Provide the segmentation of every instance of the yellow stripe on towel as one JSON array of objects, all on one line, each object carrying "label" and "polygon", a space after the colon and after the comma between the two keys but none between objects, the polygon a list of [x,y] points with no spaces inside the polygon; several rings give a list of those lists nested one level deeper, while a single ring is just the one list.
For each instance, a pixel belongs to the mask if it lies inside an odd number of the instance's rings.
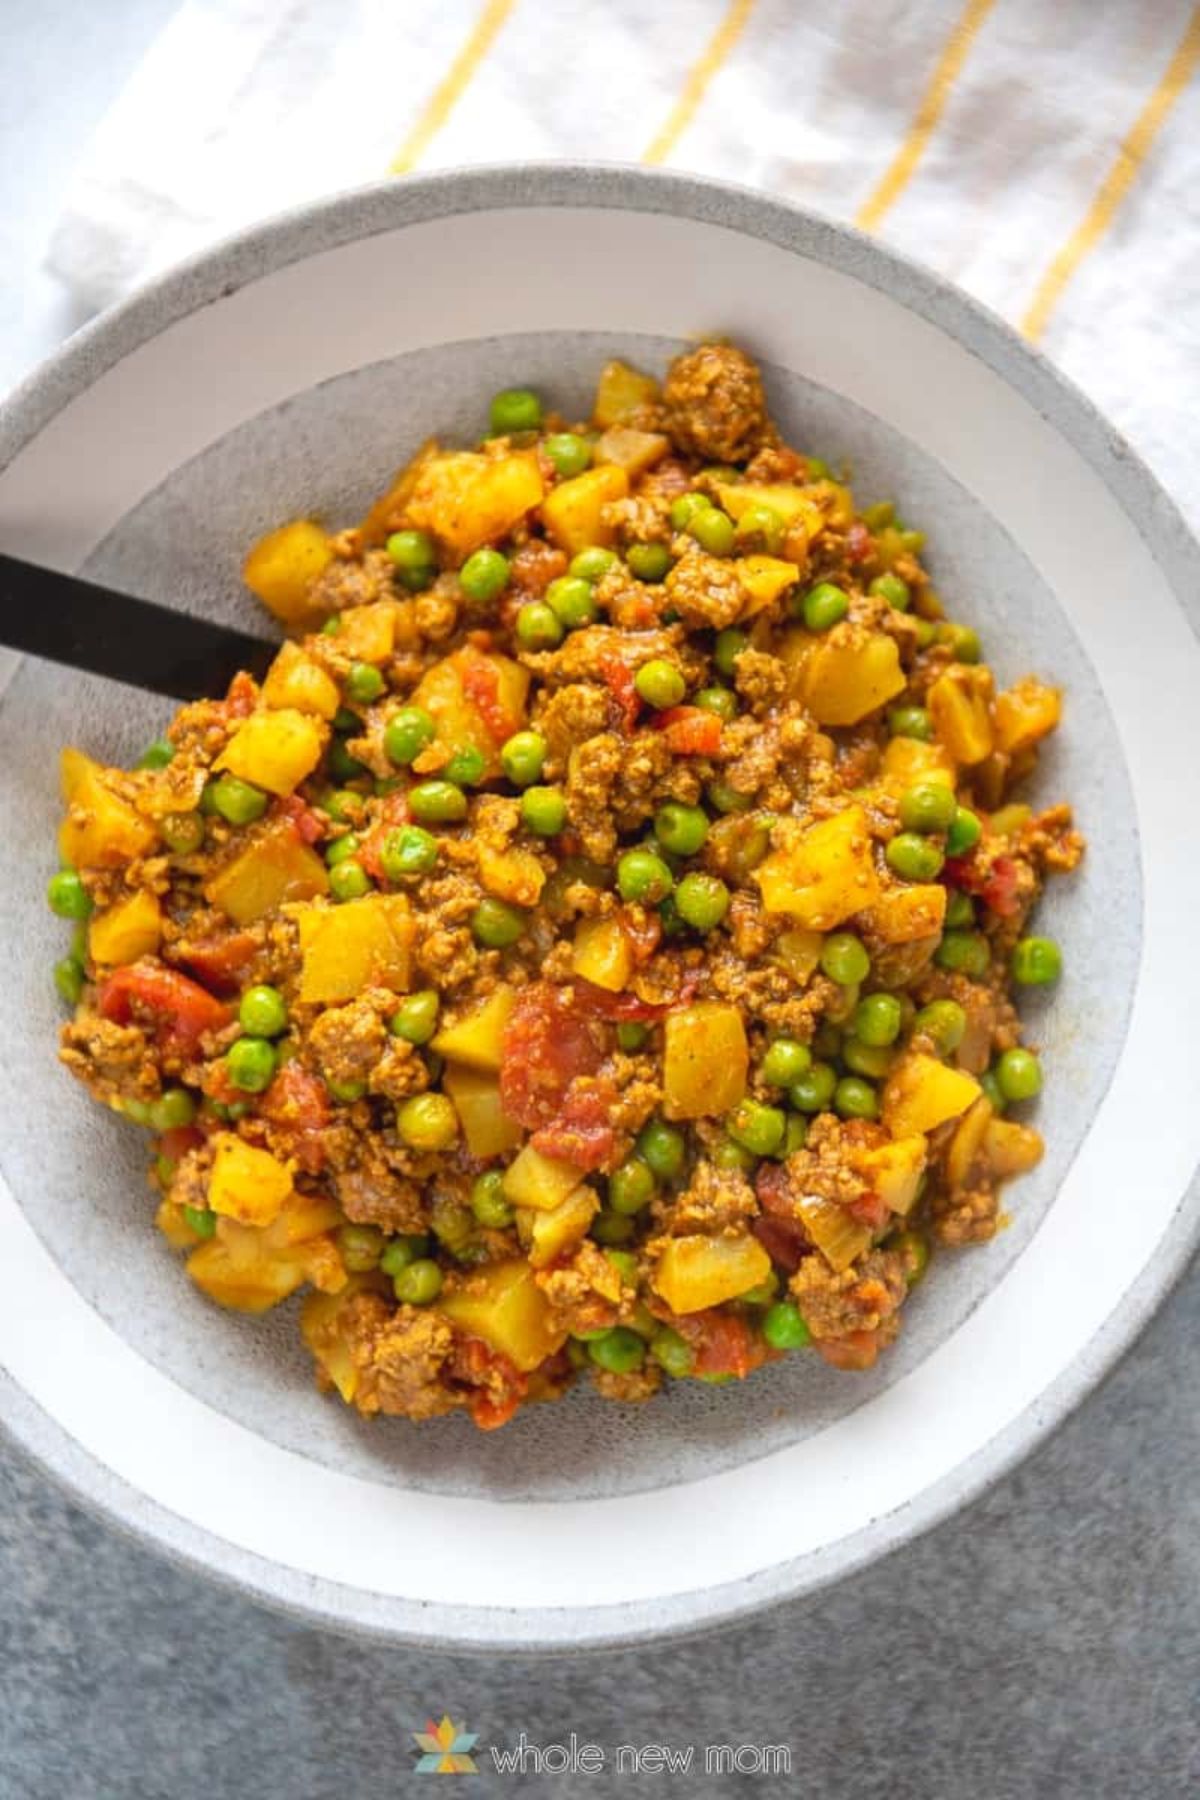
[{"label": "yellow stripe on towel", "polygon": [[732,0],[727,10],[701,56],[690,70],[679,97],[662,127],[643,154],[642,161],[648,165],[664,162],[695,115],[710,84],[732,52],[753,10],[755,0]]},{"label": "yellow stripe on towel", "polygon": [[433,93],[405,142],[389,166],[388,173],[398,175],[409,172],[420,160],[432,139],[443,126],[484,58],[515,4],[515,0],[485,0],[475,23],[443,79]]}]

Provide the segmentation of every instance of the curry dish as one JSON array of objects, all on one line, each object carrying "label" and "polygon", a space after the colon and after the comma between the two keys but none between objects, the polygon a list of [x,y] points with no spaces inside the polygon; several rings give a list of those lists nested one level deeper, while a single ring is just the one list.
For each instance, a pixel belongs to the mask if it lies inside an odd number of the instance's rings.
[{"label": "curry dish", "polygon": [[1046,873],[1074,867],[1083,847],[1065,805],[1037,813],[1018,795],[1062,709],[1059,691],[1029,676],[1000,691],[972,628],[949,620],[921,560],[923,537],[883,502],[860,510],[841,472],[783,442],[768,416],[758,367],[737,347],[710,343],[680,354],[660,383],[616,361],[602,370],[590,421],[571,425],[522,388],[492,398],[489,434],[472,450],[426,445],[354,528],[332,535],[310,519],[285,524],[251,549],[244,580],[289,633],[262,685],[241,674],[224,697],[187,705],[130,772],[64,751],[65,818],[49,902],[77,931],[55,979],[71,1009],[61,1059],[98,1100],[149,1131],[158,1227],[201,1292],[224,1307],[260,1313],[305,1288],[298,1321],[320,1382],[360,1410],[423,1419],[462,1407],[485,1429],[587,1377],[609,1399],[644,1400],[669,1380],[731,1381],[789,1353],[864,1370],[891,1341],[932,1248],[986,1242],[1000,1226],[1003,1183],[1040,1159],[1041,1137],[1018,1111],[1042,1086],[1038,1055],[1022,1043],[1014,991],[1059,978],[1059,947],[1027,930]]}]

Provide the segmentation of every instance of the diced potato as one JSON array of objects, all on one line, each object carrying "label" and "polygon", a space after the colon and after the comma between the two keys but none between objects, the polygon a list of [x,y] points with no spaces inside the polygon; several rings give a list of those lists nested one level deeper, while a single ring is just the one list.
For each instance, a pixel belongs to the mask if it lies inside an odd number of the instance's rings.
[{"label": "diced potato", "polygon": [[261,698],[268,708],[312,713],[328,721],[332,720],[340,705],[340,695],[336,684],[326,672],[306,655],[297,643],[289,640],[282,645],[264,681]]},{"label": "diced potato", "polygon": [[515,994],[511,987],[502,984],[496,987],[476,1010],[441,1030],[432,1041],[432,1049],[450,1062],[462,1064],[479,1071],[497,1074],[502,1064],[504,1031],[515,1002]]},{"label": "diced potato", "polygon": [[412,938],[416,929],[405,896],[375,893],[331,907],[315,902],[295,908],[302,960],[298,995],[302,1003],[334,1004],[352,999],[370,984],[405,993],[410,983]]},{"label": "diced potato", "polygon": [[63,861],[75,868],[116,867],[148,852],[156,842],[155,828],[132,807],[109,788],[100,766],[75,749],[63,750],[60,766],[62,783],[69,810],[59,830],[59,848]]},{"label": "diced potato", "polygon": [[395,650],[397,630],[397,607],[394,602],[386,600],[346,609],[341,615],[337,637],[337,646],[354,660],[379,665],[389,660]]},{"label": "diced potato", "polygon": [[1033,817],[1032,807],[1027,804],[1014,802],[1006,805],[991,813],[988,819],[989,830],[996,836],[1016,836]]},{"label": "diced potato", "polygon": [[437,441],[431,437],[423,443],[412,459],[395,474],[388,486],[373,503],[358,528],[363,545],[368,548],[383,544],[388,536],[401,525],[408,502],[424,469],[440,453]]},{"label": "diced potato", "polygon": [[1029,748],[1053,731],[1060,722],[1062,713],[1062,690],[1043,683],[1032,677],[1026,677],[1011,688],[996,696],[993,706],[996,749],[1011,755]]},{"label": "diced potato", "polygon": [[591,1186],[581,1185],[573,1190],[551,1211],[522,1210],[517,1213],[518,1227],[523,1243],[527,1246],[528,1260],[534,1268],[545,1268],[566,1251],[575,1247],[585,1236],[600,1205],[599,1196]]},{"label": "diced potato", "polygon": [[567,1332],[552,1325],[550,1308],[525,1257],[491,1264],[474,1272],[437,1303],[441,1314],[464,1333],[478,1338],[511,1361],[522,1373],[532,1371],[563,1344]]},{"label": "diced potato", "polygon": [[213,1136],[214,1159],[208,1187],[208,1204],[213,1212],[242,1224],[261,1227],[272,1224],[294,1189],[290,1169],[268,1152],[250,1145],[234,1134],[222,1132]]},{"label": "diced potato", "polygon": [[432,665],[424,674],[410,700],[433,716],[437,730],[434,747],[437,757],[426,755],[430,769],[438,765],[454,751],[466,747],[477,749],[486,759],[481,779],[491,779],[500,773],[499,749],[504,739],[523,726],[530,675],[522,666],[505,656],[480,652],[469,645]]},{"label": "diced potato", "polygon": [[823,479],[812,485],[825,518],[838,529],[845,530],[853,523],[856,515],[855,501],[851,488],[844,482]]},{"label": "diced potato", "polygon": [[799,524],[811,540],[824,526],[825,516],[821,506],[811,490],[807,491],[793,484],[775,484],[721,484],[718,488],[719,499],[724,510],[737,522],[750,507],[765,506],[777,515],[786,526],[793,528]]},{"label": "diced potato", "polygon": [[546,872],[532,851],[515,847],[499,850],[483,844],[479,850],[479,872],[482,885],[489,894],[518,906],[529,908],[536,905],[546,881]]},{"label": "diced potato", "polygon": [[736,559],[734,566],[738,579],[752,602],[743,615],[748,617],[769,606],[797,582],[799,573],[795,564],[780,558],[763,554],[753,554]]},{"label": "diced potato", "polygon": [[927,1154],[927,1145],[924,1137],[918,1134],[865,1150],[858,1155],[855,1166],[867,1183],[869,1191],[876,1195],[895,1213],[905,1215],[911,1208],[919,1192]]},{"label": "diced potato", "polygon": [[249,925],[273,912],[285,902],[307,900],[328,892],[328,873],[320,856],[302,839],[288,820],[271,821],[212,876],[204,888],[205,898],[240,925]]},{"label": "diced potato", "polygon": [[568,1162],[547,1157],[527,1143],[503,1174],[503,1192],[511,1204],[551,1212],[576,1187],[584,1180],[585,1171]]},{"label": "diced potato", "polygon": [[598,383],[593,408],[593,421],[602,431],[617,425],[642,408],[656,401],[659,396],[659,383],[652,377],[644,374],[620,360],[612,360],[603,367]]},{"label": "diced potato", "polygon": [[956,1188],[964,1186],[973,1166],[981,1152],[988,1124],[993,1116],[993,1110],[986,1096],[981,1094],[961,1117],[957,1125],[946,1156],[946,1174],[949,1185]]},{"label": "diced potato", "polygon": [[314,1358],[332,1381],[343,1401],[350,1405],[358,1389],[361,1372],[353,1354],[351,1343],[339,1328],[339,1317],[351,1299],[365,1287],[366,1277],[352,1276],[339,1293],[312,1293],[305,1298],[300,1311],[300,1331]]},{"label": "diced potato", "polygon": [[804,987],[817,967],[824,941],[823,933],[801,928],[788,928],[777,937],[769,953],[770,959],[783,967],[798,986]]},{"label": "diced potato", "polygon": [[914,884],[908,886],[882,890],[874,903],[863,915],[864,926],[885,944],[906,944],[939,934],[943,927],[946,905],[946,889],[940,884]]},{"label": "diced potato", "polygon": [[767,913],[788,914],[811,931],[829,931],[847,918],[873,904],[879,892],[867,815],[861,805],[853,804],[832,816],[793,833],[755,871]]},{"label": "diced potato", "polygon": [[617,425],[606,430],[595,445],[593,460],[595,465],[611,464],[622,468],[632,480],[663,459],[670,448],[669,439],[663,434],[643,431],[626,426]]},{"label": "diced potato", "polygon": [[333,548],[328,534],[312,520],[301,519],[284,525],[261,538],[251,550],[244,564],[242,573],[245,584],[277,619],[287,626],[296,626],[313,621],[314,616],[311,595],[312,585],[333,560]]},{"label": "diced potato", "polygon": [[201,1241],[201,1235],[188,1223],[182,1203],[163,1198],[155,1212],[155,1224],[172,1249],[179,1251],[195,1247]]},{"label": "diced potato", "polygon": [[185,1265],[189,1276],[210,1299],[228,1309],[259,1314],[280,1303],[304,1284],[308,1276],[303,1260],[295,1257],[270,1257],[251,1265],[235,1259],[227,1242],[215,1236],[193,1250]]},{"label": "diced potato", "polygon": [[920,782],[928,782],[951,787],[955,785],[955,766],[943,744],[903,737],[889,739],[883,753],[880,766],[880,784],[897,797],[910,787]]},{"label": "diced potato", "polygon": [[628,936],[617,917],[583,919],[577,927],[572,951],[572,970],[576,975],[609,992],[621,992],[627,987],[634,968],[633,950]]},{"label": "diced potato", "polygon": [[140,957],[157,952],[161,940],[163,923],[161,908],[155,895],[145,888],[110,906],[93,916],[88,929],[88,950],[94,963],[111,967],[132,963]]},{"label": "diced potato", "polygon": [[846,621],[823,634],[787,634],[792,651],[792,690],[820,725],[842,726],[857,723],[903,691],[906,683],[895,640],[884,632],[873,632]]},{"label": "diced potato", "polygon": [[676,1315],[685,1315],[717,1306],[742,1295],[766,1280],[772,1269],[769,1255],[757,1239],[747,1233],[730,1237],[691,1235],[669,1239],[663,1247],[652,1277],[652,1287]]},{"label": "diced potato", "polygon": [[603,509],[612,502],[625,498],[629,490],[629,480],[623,469],[611,464],[592,468],[554,487],[546,497],[541,508],[541,516],[550,538],[571,557],[591,545],[605,545],[612,541],[613,531],[602,519]]},{"label": "diced potato", "polygon": [[749,1055],[741,1010],[731,1002],[699,1000],[669,1013],[664,1026],[663,1113],[669,1120],[682,1120],[722,1114],[739,1104],[745,1094]]},{"label": "diced potato", "polygon": [[422,468],[408,502],[408,515],[414,525],[432,532],[458,560],[464,559],[479,547],[502,539],[541,502],[545,490],[536,453],[521,451],[498,457],[463,451],[434,457]]},{"label": "diced potato", "polygon": [[869,1227],[854,1217],[845,1207],[830,1199],[815,1195],[805,1195],[797,1202],[797,1211],[807,1233],[831,1267],[839,1273],[871,1247],[872,1233]]},{"label": "diced potato", "polygon": [[994,738],[987,697],[991,678],[987,671],[970,666],[955,665],[933,683],[927,697],[927,708],[938,737],[958,763],[969,766],[983,761],[993,750]]},{"label": "diced potato", "polygon": [[253,712],[235,732],[213,767],[225,770],[254,785],[280,796],[290,795],[318,764],[329,733],[324,724],[294,709]]},{"label": "diced potato", "polygon": [[498,1080],[495,1074],[482,1072],[462,1064],[449,1063],[444,1071],[442,1083],[458,1114],[468,1149],[473,1157],[488,1159],[505,1154],[517,1146],[524,1135],[523,1128],[503,1111]]},{"label": "diced potato", "polygon": [[910,1053],[901,1058],[888,1077],[882,1096],[882,1121],[893,1137],[901,1138],[932,1131],[939,1125],[964,1113],[980,1096],[980,1085],[972,1076],[946,1065],[930,1055]]},{"label": "diced potato", "polygon": [[985,1156],[992,1173],[1003,1178],[1026,1172],[1040,1162],[1044,1153],[1044,1144],[1040,1134],[1032,1127],[1001,1118],[991,1118],[988,1123],[984,1139]]},{"label": "diced potato", "polygon": [[228,1216],[219,1217],[216,1235],[193,1252],[186,1265],[189,1275],[216,1303],[238,1310],[261,1312],[278,1303],[307,1281],[330,1294],[343,1289],[348,1281],[344,1265],[329,1231],[342,1217],[331,1199],[293,1193],[286,1198],[272,1223],[259,1227],[240,1223]]}]

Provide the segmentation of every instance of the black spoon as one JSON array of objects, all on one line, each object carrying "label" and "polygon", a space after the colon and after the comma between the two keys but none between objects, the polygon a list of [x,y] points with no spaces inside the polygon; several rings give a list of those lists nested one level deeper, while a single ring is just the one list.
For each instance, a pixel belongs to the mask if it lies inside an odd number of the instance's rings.
[{"label": "black spoon", "polygon": [[242,668],[261,678],[278,650],[278,643],[0,553],[0,644],[87,672],[104,676],[181,700],[223,695],[232,677]]}]

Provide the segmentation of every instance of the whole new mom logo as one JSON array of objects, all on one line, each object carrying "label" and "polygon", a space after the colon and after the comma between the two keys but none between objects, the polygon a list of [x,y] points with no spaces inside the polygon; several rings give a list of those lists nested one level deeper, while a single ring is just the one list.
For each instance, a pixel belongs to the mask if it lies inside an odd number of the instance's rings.
[{"label": "whole new mom logo", "polygon": [[475,1774],[479,1773],[476,1761],[470,1753],[477,1743],[478,1734],[466,1732],[462,1722],[454,1721],[445,1713],[439,1723],[427,1718],[425,1729],[412,1734],[421,1754],[415,1766],[415,1772],[422,1774]]}]

